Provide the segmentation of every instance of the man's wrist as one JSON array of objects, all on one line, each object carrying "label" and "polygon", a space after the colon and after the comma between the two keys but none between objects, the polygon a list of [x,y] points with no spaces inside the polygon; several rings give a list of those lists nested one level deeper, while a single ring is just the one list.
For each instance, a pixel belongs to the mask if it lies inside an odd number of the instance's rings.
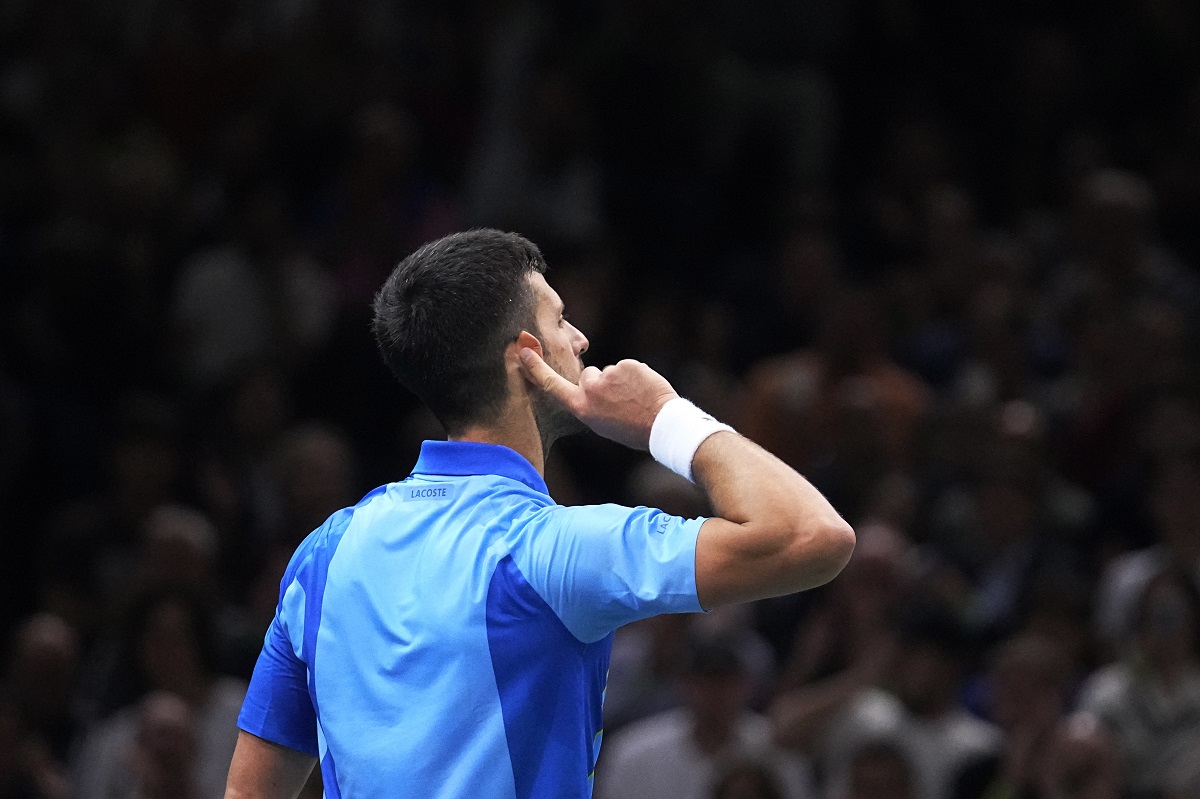
[{"label": "man's wrist", "polygon": [[652,425],[649,442],[649,449],[655,460],[693,483],[692,460],[701,444],[714,433],[724,431],[735,432],[731,426],[721,423],[689,401],[681,397],[675,397],[667,402],[659,411]]}]

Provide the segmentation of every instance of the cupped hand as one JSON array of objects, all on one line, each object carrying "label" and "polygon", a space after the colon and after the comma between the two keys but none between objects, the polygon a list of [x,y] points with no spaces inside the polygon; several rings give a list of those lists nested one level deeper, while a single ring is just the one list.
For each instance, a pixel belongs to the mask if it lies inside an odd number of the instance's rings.
[{"label": "cupped hand", "polygon": [[529,348],[523,348],[520,353],[524,376],[538,389],[551,396],[597,434],[632,448],[648,450],[651,427],[659,411],[666,403],[678,395],[666,379],[642,362],[628,359],[602,369],[588,367],[583,370],[578,384],[572,383],[549,366],[538,353]]}]

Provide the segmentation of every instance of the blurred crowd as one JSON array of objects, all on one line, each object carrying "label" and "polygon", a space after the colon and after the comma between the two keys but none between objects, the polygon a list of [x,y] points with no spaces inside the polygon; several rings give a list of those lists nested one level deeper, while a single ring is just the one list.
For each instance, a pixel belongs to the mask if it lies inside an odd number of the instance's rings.
[{"label": "blurred crowd", "polygon": [[[701,617],[660,617],[621,630],[615,642],[596,795],[609,799],[1196,799],[1200,780],[1200,8],[1186,0],[949,3],[931,0],[548,3],[519,0],[0,0],[0,507],[5,528],[0,582],[0,799],[218,799],[236,734],[234,720],[292,548],[331,512],[406,474],[436,424],[379,364],[369,333],[369,299],[395,263],[422,242],[471,225],[515,229],[541,244],[573,323],[591,337],[591,364],[634,356],[809,477],[858,530],[858,551],[843,575],[824,589]],[[561,504],[615,501],[703,515],[703,497],[640,455],[585,435],[562,442],[549,466],[552,493]]]}]

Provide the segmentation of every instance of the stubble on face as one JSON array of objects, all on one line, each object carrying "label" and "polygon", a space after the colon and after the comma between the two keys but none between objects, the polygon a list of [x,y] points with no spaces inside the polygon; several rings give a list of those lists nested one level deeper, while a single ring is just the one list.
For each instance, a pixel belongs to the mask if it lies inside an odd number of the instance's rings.
[{"label": "stubble on face", "polygon": [[[560,438],[587,430],[586,425],[576,417],[560,402],[547,394],[538,391],[533,397],[533,412],[542,441],[544,455],[548,454],[553,444]],[[556,362],[557,359],[551,358],[545,362],[555,371],[573,383],[577,383],[583,367],[576,358],[575,369],[564,369],[562,364]]]},{"label": "stubble on face", "polygon": [[[538,308],[538,314],[534,321],[536,336],[542,344],[544,360],[553,370],[571,382],[578,384],[583,367],[582,360],[575,352],[571,340],[563,340],[561,334],[556,335],[554,326],[560,318],[562,301],[540,274],[530,275],[531,286]],[[586,426],[581,422],[559,401],[541,392],[535,392],[532,405],[534,415],[542,441],[544,455],[548,454],[551,447],[561,437],[586,430]]]}]

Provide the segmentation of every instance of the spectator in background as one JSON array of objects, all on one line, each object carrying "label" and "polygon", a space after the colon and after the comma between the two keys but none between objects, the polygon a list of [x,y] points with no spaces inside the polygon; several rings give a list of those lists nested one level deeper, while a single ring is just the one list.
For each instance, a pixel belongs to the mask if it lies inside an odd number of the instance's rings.
[{"label": "spectator in background", "polygon": [[[117,617],[143,597],[157,593],[172,593],[196,598],[211,610],[220,664],[229,674],[248,679],[261,644],[262,632],[269,619],[255,618],[248,610],[245,602],[231,602],[232,588],[239,587],[228,572],[222,573],[216,564],[221,542],[216,529],[203,513],[182,505],[165,505],[155,510],[148,516],[131,583],[113,602],[110,609]],[[272,612],[284,566],[279,566],[270,584]],[[115,657],[116,652],[99,652]]]},{"label": "spectator in background", "polygon": [[1136,606],[1148,583],[1165,568],[1177,569],[1196,583],[1200,583],[1200,466],[1191,458],[1171,458],[1159,464],[1149,494],[1150,513],[1157,529],[1158,545],[1120,555],[1105,569],[1098,587],[1097,628],[1102,638],[1117,654],[1124,649],[1133,630]]},{"label": "spectator in background", "polygon": [[1082,688],[1079,708],[1096,716],[1111,730],[1122,759],[1129,786],[1138,795],[1151,795],[1165,789],[1174,775],[1188,767],[1200,743],[1200,612],[1200,595],[1190,577],[1177,570],[1165,570],[1150,580],[1136,603],[1131,643],[1123,659],[1098,671]]},{"label": "spectator in background", "polygon": [[19,712],[0,701],[0,799],[66,799],[69,795],[68,784],[60,769],[56,768],[52,757],[38,742],[27,737],[21,725]]},{"label": "spectator in background", "polygon": [[59,508],[51,517],[40,555],[42,604],[88,635],[103,618],[100,612],[126,588],[132,576],[136,552],[145,519],[154,508],[177,497],[183,465],[177,409],[163,398],[145,395],[126,396],[119,406],[113,437],[103,454],[106,482],[97,493]]},{"label": "spectator in background", "polygon": [[537,63],[537,38],[545,28],[526,7],[512,20],[505,21],[489,56],[493,62],[487,100],[489,123],[476,148],[469,190],[469,208],[473,221],[485,220],[512,228],[538,232],[550,241],[579,246],[595,243],[603,231],[602,174],[593,149],[595,136],[588,106],[583,101],[576,79],[565,69]]},{"label": "spectator in background", "polygon": [[358,498],[358,478],[354,454],[349,441],[341,434],[328,426],[315,423],[304,423],[289,429],[282,435],[275,458],[274,468],[278,494],[279,527],[270,543],[274,545],[281,544],[289,551],[336,510],[354,504]]},{"label": "spectator in background", "polygon": [[1117,799],[1128,795],[1118,752],[1109,734],[1095,718],[1085,713],[1071,715],[1056,728],[1047,744],[1048,750],[1036,782],[1037,790],[1034,795],[1041,799],[1057,799],[1064,796],[1073,796],[1082,799]]},{"label": "spectator in background", "polygon": [[202,444],[193,455],[193,490],[199,508],[208,516],[221,536],[218,569],[236,596],[251,581],[263,545],[277,536],[281,520],[281,509],[276,489],[273,459],[292,414],[293,402],[292,388],[286,373],[277,364],[257,363],[243,366],[236,377],[212,396],[213,408],[205,422]]},{"label": "spectator in background", "polygon": [[[994,715],[1009,741],[984,759],[1002,772],[1034,736],[1044,769],[1026,757],[1022,791],[1044,798],[1072,786],[1079,799],[1110,799],[1123,785],[1112,737],[1140,763],[1144,736],[1068,715],[1053,726],[1005,692],[1045,704],[1051,681],[1026,648],[1028,631],[1051,636],[1110,723],[1147,706],[1170,720],[1191,701],[1146,664],[1167,651],[1138,612],[1147,588],[1167,568],[1200,582],[1200,263],[1200,4],[1183,0],[1144,2],[981,4],[748,0],[729,4],[328,2],[191,3],[0,2],[0,504],[5,524],[0,635],[13,643],[0,702],[0,799],[62,799],[62,765],[97,708],[139,718],[150,679],[122,691],[108,681],[121,624],[143,590],[189,590],[210,599],[248,664],[274,611],[288,546],[336,508],[403,471],[424,434],[401,422],[406,400],[379,369],[365,319],[371,296],[398,256],[466,223],[530,226],[545,235],[573,322],[600,335],[592,363],[639,356],[821,485],[860,529],[859,552],[827,591],[756,604],[755,632],[768,637],[786,667],[777,712],[796,694],[814,699],[789,745],[821,754],[837,719],[862,700],[926,731],[943,715],[913,712],[900,696],[905,661],[889,611],[915,592],[948,598],[997,646],[985,679],[1001,695],[963,700]],[[619,631],[610,668],[607,729],[678,706],[692,619],[663,617]],[[688,489],[580,437],[563,448],[548,480],[558,501],[588,503],[633,481],[631,500],[687,516]],[[850,794],[922,797],[922,762],[888,736],[857,751],[844,784]],[[1200,798],[1200,744],[1162,782],[1171,799]],[[770,791],[735,769],[727,790]],[[1181,714],[1167,739],[1200,726]]]},{"label": "spectator in background", "polygon": [[890,662],[871,664],[888,691],[865,680],[857,683],[845,678],[807,685],[779,695],[771,709],[777,737],[784,744],[812,754],[825,781],[824,797],[839,799],[847,793],[854,753],[866,743],[884,736],[901,747],[913,765],[918,799],[947,799],[956,774],[967,761],[998,751],[1002,736],[995,727],[969,714],[957,704],[969,652],[966,629],[954,611],[939,601],[918,599],[907,602],[898,612],[898,643]]},{"label": "spectator in background", "polygon": [[1143,176],[1127,170],[1099,169],[1087,176],[1080,186],[1073,218],[1073,253],[1052,292],[1065,301],[1089,292],[1126,300],[1163,299],[1185,310],[1195,311],[1200,283],[1156,239],[1157,201],[1153,187]]},{"label": "spectator in background", "polygon": [[[889,358],[886,346],[888,331],[876,296],[867,290],[844,290],[824,309],[817,346],[763,360],[748,375],[739,428],[751,439],[769,442],[775,454],[813,479],[834,501],[859,496],[856,487],[871,483],[889,470],[906,466],[914,453],[918,426],[928,409],[931,397],[923,382]],[[838,507],[858,511],[855,505],[842,502]]]},{"label": "spectator in background", "polygon": [[65,768],[72,745],[79,730],[79,710],[75,693],[82,648],[77,632],[60,618],[48,613],[40,613],[30,618],[18,628],[0,693],[0,701],[8,704],[19,716],[21,725],[31,744],[45,754],[47,762],[60,771]]},{"label": "spectator in background", "polygon": [[837,580],[824,593],[823,601],[811,610],[796,634],[791,658],[781,682],[781,689],[821,685],[831,692],[828,698],[874,685],[891,663],[895,647],[895,635],[888,622],[889,610],[902,600],[907,581],[904,560],[909,551],[907,541],[882,523],[861,527],[855,555]]},{"label": "spectator in background", "polygon": [[747,710],[751,687],[738,648],[719,638],[695,645],[681,683],[685,706],[631,724],[607,746],[596,785],[600,796],[615,799],[701,799],[713,795],[724,765],[748,759],[765,764],[782,787],[785,799],[806,799],[811,796],[807,770],[803,761],[778,749],[773,743],[768,720]]},{"label": "spectator in background", "polygon": [[197,754],[196,721],[192,708],[181,698],[165,691],[156,691],[143,698],[137,705],[136,729],[130,746],[123,756],[131,777],[127,786],[110,794],[111,799],[193,799],[199,795],[196,789]]},{"label": "spectator in background", "polygon": [[1200,794],[1200,747],[1198,747],[1187,757],[1186,764],[1175,773],[1169,776],[1164,794],[1164,799],[1189,799]]},{"label": "spectator in background", "polygon": [[327,200],[332,228],[329,239],[336,242],[334,267],[339,290],[337,298],[352,310],[364,309],[399,255],[459,228],[460,197],[449,192],[424,156],[431,145],[409,109],[371,96],[349,115],[348,154]]},{"label": "spectator in background", "polygon": [[164,505],[152,510],[145,523],[132,580],[117,607],[125,607],[132,598],[154,591],[171,588],[214,601],[219,593],[216,568],[219,540],[215,528],[202,513],[182,505]]},{"label": "spectator in background", "polygon": [[137,703],[153,691],[167,691],[185,702],[194,718],[195,766],[192,772],[194,799],[219,799],[224,795],[225,779],[237,738],[236,719],[245,694],[245,682],[221,676],[217,670],[218,653],[213,620],[205,604],[185,594],[167,590],[149,593],[133,605],[127,615],[118,665],[109,682],[109,706],[116,711],[95,725],[87,734],[73,768],[73,784],[77,799],[104,798],[138,780],[126,753],[134,751],[140,722]]},{"label": "spectator in background", "polygon": [[616,633],[610,662],[604,709],[604,728],[610,740],[616,740],[611,736],[632,723],[679,707],[683,700],[680,691],[681,672],[686,661],[691,620],[681,615],[667,615],[643,620],[623,627]]},{"label": "spectator in background", "polygon": [[865,743],[855,752],[850,765],[849,785],[844,799],[916,799],[916,777],[910,758],[900,746],[886,739]]},{"label": "spectator in background", "polygon": [[[205,435],[206,446],[199,454],[194,489],[199,496],[202,508],[230,538],[235,531],[243,531],[262,538],[278,524],[278,513],[271,496],[271,458],[290,419],[294,403],[290,384],[285,372],[276,364],[254,363],[243,365],[238,374],[213,395],[214,406]],[[226,549],[247,545],[245,541],[225,540]]]},{"label": "spectator in background", "polygon": [[1006,739],[1003,751],[992,753],[966,766],[957,778],[952,795],[956,799],[980,799],[1005,793],[1014,797],[1037,797],[1042,776],[1050,766],[1046,762],[1053,752],[1051,745],[1063,720],[1069,697],[1071,670],[1066,654],[1055,641],[1038,635],[1026,634],[1012,639],[1001,645],[990,671],[988,682],[988,701],[991,718],[1004,731]]},{"label": "spectator in background", "polygon": [[229,379],[244,363],[262,360],[270,346],[271,322],[268,290],[259,267],[250,261],[239,246],[227,244],[196,253],[183,265],[170,312],[170,323],[179,352],[178,363],[182,378],[202,393]]},{"label": "spectator in background", "polygon": [[969,598],[968,617],[973,629],[993,642],[1010,633],[1017,627],[1020,610],[1033,585],[1049,574],[1073,574],[1072,561],[1046,529],[1046,513],[1037,462],[1027,458],[1005,458],[1002,453],[995,453],[984,468],[985,476],[974,492],[975,508],[974,528],[977,539],[975,587]]},{"label": "spectator in background", "polygon": [[747,761],[734,764],[725,770],[712,794],[712,799],[785,799],[786,794],[777,777],[769,766],[755,761]]},{"label": "spectator in background", "polygon": [[16,631],[0,689],[0,796],[4,799],[67,799],[69,788],[66,767],[79,727],[75,691],[81,648],[78,633],[61,619],[43,612],[28,619]]}]

